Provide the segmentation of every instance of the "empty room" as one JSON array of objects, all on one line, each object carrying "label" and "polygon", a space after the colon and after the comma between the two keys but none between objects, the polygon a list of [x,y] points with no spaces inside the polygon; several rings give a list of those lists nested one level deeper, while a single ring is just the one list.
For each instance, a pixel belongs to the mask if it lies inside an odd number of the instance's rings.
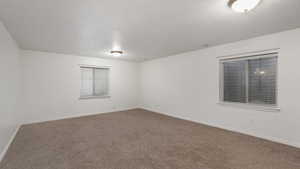
[{"label": "empty room", "polygon": [[22,0],[0,0],[0,169],[300,169],[300,101],[298,95],[300,91],[300,7],[300,0]]}]

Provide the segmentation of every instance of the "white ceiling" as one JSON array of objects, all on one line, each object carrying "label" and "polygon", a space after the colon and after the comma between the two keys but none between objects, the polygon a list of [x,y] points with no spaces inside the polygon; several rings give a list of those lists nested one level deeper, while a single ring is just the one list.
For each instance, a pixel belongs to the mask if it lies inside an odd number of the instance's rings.
[{"label": "white ceiling", "polygon": [[107,54],[111,49],[120,47],[126,54],[120,58],[139,61],[166,56],[193,50],[204,48],[207,44],[212,46],[244,39],[285,30],[300,27],[300,0],[263,0],[259,7],[247,14],[243,14],[235,13],[227,7],[227,0],[0,0],[0,18],[6,26],[23,50],[24,49],[90,56],[103,57],[112,57]]}]

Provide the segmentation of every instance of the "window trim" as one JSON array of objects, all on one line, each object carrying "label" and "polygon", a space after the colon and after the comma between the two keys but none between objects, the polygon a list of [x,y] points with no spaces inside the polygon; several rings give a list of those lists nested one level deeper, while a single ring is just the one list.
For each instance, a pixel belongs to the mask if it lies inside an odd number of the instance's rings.
[{"label": "window trim", "polygon": [[272,106],[256,104],[246,103],[241,103],[227,102],[221,101],[217,103],[218,105],[230,107],[246,109],[253,110],[269,112],[279,112],[281,110],[280,107],[276,106]]},{"label": "window trim", "polygon": [[[89,65],[85,65],[79,64],[79,67],[80,69],[83,68],[100,69],[107,69],[108,71],[108,88],[107,95],[102,95],[96,96],[98,95],[85,96],[81,96],[80,91],[79,94],[79,100],[94,99],[103,99],[112,97],[110,95],[110,78],[111,70],[111,66],[105,66]],[[93,88],[95,88],[95,86],[93,83]],[[93,73],[94,75],[94,70]],[[93,82],[94,84],[94,81]]]},{"label": "window trim", "polygon": [[[238,107],[236,108],[252,109],[260,111],[276,111],[274,112],[280,111],[279,105],[278,92],[278,76],[279,74],[278,69],[279,65],[278,67],[279,52],[277,51],[268,51],[270,52],[258,53],[254,53],[253,51],[253,54],[248,53],[247,55],[242,55],[233,57],[233,56],[226,58],[228,57],[218,57],[219,59],[219,100],[218,104],[223,106]],[[268,58],[271,57],[277,57],[276,76],[276,103],[274,104],[269,104],[271,105],[265,104],[245,103],[232,102],[224,101],[224,68],[223,63],[233,61],[250,60],[264,58]],[[248,80],[248,72],[247,74],[246,82],[247,80],[246,86],[247,90],[246,91],[247,101],[248,99]],[[248,71],[248,66],[246,66],[246,71],[247,73]]]}]

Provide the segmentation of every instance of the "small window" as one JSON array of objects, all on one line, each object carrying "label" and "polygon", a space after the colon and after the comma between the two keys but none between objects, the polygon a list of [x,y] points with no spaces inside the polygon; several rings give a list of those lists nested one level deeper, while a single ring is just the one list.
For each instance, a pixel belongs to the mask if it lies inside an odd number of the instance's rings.
[{"label": "small window", "polygon": [[80,98],[89,98],[108,97],[109,95],[109,68],[88,67],[87,67],[80,67],[81,71],[81,81]]},{"label": "small window", "polygon": [[238,103],[258,105],[267,106],[277,106],[277,52],[272,54],[256,55],[257,56],[228,59],[224,59],[220,61],[220,68],[221,72],[220,77],[220,99],[222,102],[233,103]]}]

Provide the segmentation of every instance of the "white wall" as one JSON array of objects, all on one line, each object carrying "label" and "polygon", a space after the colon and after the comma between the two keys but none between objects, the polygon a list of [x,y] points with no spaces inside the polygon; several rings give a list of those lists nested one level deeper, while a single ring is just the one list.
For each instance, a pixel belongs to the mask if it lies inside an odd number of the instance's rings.
[{"label": "white wall", "polygon": [[20,110],[18,108],[18,99],[21,97],[20,92],[20,74],[19,55],[19,51],[17,46],[15,42],[11,37],[1,22],[0,23],[0,82],[0,160],[1,160],[7,148],[8,144],[13,136],[17,127],[18,129],[19,121],[18,114]]},{"label": "white wall", "polygon": [[[300,59],[300,29],[298,29],[284,32],[224,45],[172,56],[142,63],[141,68],[141,107],[174,116],[244,133],[300,147],[300,101],[299,97],[300,85],[300,71],[299,67]],[[216,57],[225,55],[264,50],[273,48],[280,48],[279,53],[279,77],[278,81],[279,87],[279,103],[281,110],[280,112],[266,112],[229,107],[225,107],[217,104],[219,97],[219,65]]]},{"label": "white wall", "polygon": [[[4,150],[15,130],[20,123],[27,123],[44,121],[91,114],[135,108],[139,105],[144,108],[174,116],[253,135],[300,147],[300,132],[296,132],[300,127],[300,107],[298,94],[300,90],[300,72],[298,68],[300,61],[300,29],[275,34],[206,49],[177,55],[145,62],[140,64],[139,63],[60,54],[30,51],[21,51],[21,72],[20,76],[19,53],[18,47],[0,22],[0,75],[1,79],[0,88],[0,154]],[[279,98],[280,112],[266,112],[227,107],[218,105],[218,65],[217,56],[262,50],[280,47],[279,64]],[[80,86],[80,73],[79,64],[103,66],[112,66],[111,73],[111,99],[102,99],[79,100]],[[21,84],[23,93],[19,94]]]},{"label": "white wall", "polygon": [[[138,81],[139,76],[138,71],[139,67],[138,63],[124,61],[103,59],[88,57],[40,52],[28,51],[22,51],[22,61],[24,89],[24,123],[37,122],[85,115],[89,114],[107,112],[127,109],[136,108],[138,104]],[[80,90],[80,64],[88,65],[107,66],[111,66],[110,79],[110,92],[111,98],[101,99],[97,99],[79,100]]]}]

